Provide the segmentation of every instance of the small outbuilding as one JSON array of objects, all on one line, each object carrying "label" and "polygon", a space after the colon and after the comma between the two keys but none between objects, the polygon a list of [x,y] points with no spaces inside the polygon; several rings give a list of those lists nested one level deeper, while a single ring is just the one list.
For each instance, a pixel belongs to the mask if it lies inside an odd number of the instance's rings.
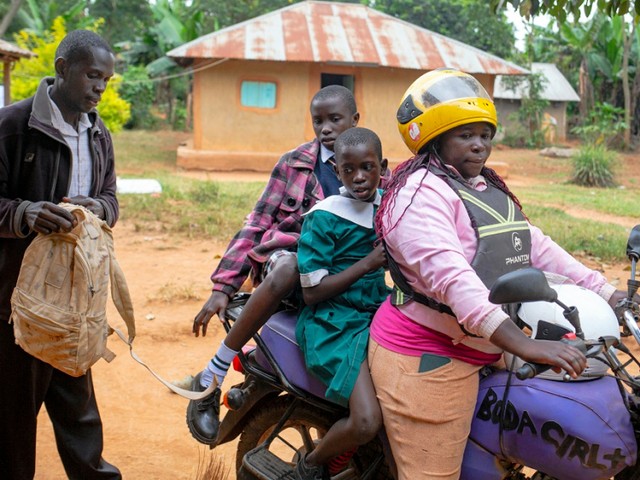
[{"label": "small outbuilding", "polygon": [[[544,112],[543,125],[547,142],[551,144],[565,141],[567,132],[567,110],[568,102],[580,102],[580,97],[560,70],[553,63],[531,63],[531,74],[541,74],[543,78],[543,87],[540,98],[549,101],[549,105]],[[523,97],[528,94],[525,81],[513,89],[509,88],[504,80],[502,75],[498,75],[495,80],[494,97],[499,120],[502,127],[502,133],[506,135],[510,129],[521,128],[517,119],[518,112]]]},{"label": "small outbuilding", "polygon": [[319,89],[330,84],[343,85],[353,90],[361,116],[360,125],[371,128],[381,137],[385,156],[393,163],[406,159],[410,154],[398,134],[395,117],[398,104],[407,87],[423,73],[441,67],[453,67],[474,75],[492,95],[496,75],[528,74],[526,69],[476,48],[385,14],[361,4],[318,1],[304,1],[206,35],[172,50],[166,54],[193,71],[193,140],[178,149],[179,167],[212,170],[241,170],[270,171],[281,154],[314,137],[309,112],[310,100]]},{"label": "small outbuilding", "polygon": [[7,41],[0,39],[0,61],[3,65],[3,81],[2,86],[3,94],[0,98],[0,107],[11,103],[11,72],[12,64],[23,58],[29,58],[35,56],[33,52],[21,48]]}]

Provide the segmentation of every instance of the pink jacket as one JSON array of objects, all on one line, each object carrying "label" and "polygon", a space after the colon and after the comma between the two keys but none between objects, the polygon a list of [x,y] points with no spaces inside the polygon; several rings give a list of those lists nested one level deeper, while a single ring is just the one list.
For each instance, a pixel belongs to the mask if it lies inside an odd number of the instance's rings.
[{"label": "pink jacket", "polygon": [[[417,323],[447,335],[454,341],[487,353],[500,353],[499,349],[487,340],[504,320],[509,319],[500,306],[488,302],[488,290],[470,265],[476,251],[477,241],[469,216],[461,199],[444,181],[431,173],[424,177],[425,170],[420,169],[409,177],[405,186],[398,191],[398,197],[390,216],[385,219],[384,227],[388,249],[413,289],[450,306],[465,329],[484,338],[467,337],[459,327],[453,317],[438,312],[416,302],[411,302],[398,308],[408,317]],[[568,277],[579,285],[597,292],[607,301],[615,289],[601,274],[586,267],[576,260],[536,227],[531,225],[532,246],[531,261],[533,267]],[[374,323],[385,319],[377,316]],[[397,223],[395,229],[388,228]]]}]

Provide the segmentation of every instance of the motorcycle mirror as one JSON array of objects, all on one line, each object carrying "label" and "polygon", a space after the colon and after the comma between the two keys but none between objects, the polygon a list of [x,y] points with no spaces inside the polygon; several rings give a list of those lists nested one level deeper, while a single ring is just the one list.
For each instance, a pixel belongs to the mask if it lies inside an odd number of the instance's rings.
[{"label": "motorcycle mirror", "polygon": [[640,225],[636,225],[631,231],[628,240],[626,252],[629,259],[638,261],[640,258]]},{"label": "motorcycle mirror", "polygon": [[489,296],[489,301],[496,304],[501,304],[536,301],[542,301],[555,302],[557,299],[557,292],[550,287],[544,274],[541,270],[530,267],[510,272],[499,277],[492,287]]}]

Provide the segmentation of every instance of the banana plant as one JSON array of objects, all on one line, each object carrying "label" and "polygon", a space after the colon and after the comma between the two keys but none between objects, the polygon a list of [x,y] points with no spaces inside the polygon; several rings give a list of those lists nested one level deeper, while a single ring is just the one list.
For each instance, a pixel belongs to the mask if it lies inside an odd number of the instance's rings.
[{"label": "banana plant", "polygon": [[77,0],[74,2],[66,1],[44,0],[26,0],[26,5],[23,5],[17,13],[17,17],[24,26],[24,30],[41,38],[50,29],[54,19],[61,16],[69,29],[84,27],[93,23],[94,19],[89,19],[83,20],[84,17],[83,12],[87,3],[83,0]]},{"label": "banana plant", "polygon": [[595,102],[592,81],[594,69],[593,64],[594,51],[593,46],[606,17],[597,15],[589,21],[582,23],[560,23],[559,30],[562,38],[574,51],[579,56],[580,60],[578,88],[578,92],[580,97],[580,116],[582,119],[586,118],[588,112]]}]

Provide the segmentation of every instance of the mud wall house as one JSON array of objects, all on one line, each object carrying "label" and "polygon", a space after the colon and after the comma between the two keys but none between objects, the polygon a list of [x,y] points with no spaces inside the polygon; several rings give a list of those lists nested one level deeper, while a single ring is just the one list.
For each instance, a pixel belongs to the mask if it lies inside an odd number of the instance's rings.
[{"label": "mud wall house", "polygon": [[[568,102],[579,102],[580,98],[567,79],[553,63],[532,63],[530,72],[541,74],[544,78],[543,89],[541,93],[541,98],[549,101],[549,106],[544,110],[543,126],[547,142],[552,144],[565,141],[567,133],[567,110]],[[517,117],[523,96],[528,93],[525,83],[520,84],[514,89],[509,89],[504,81],[502,76],[498,75],[495,80],[494,91],[494,98],[499,119],[503,129],[502,133],[506,135],[510,130],[518,128],[518,122]]]},{"label": "mud wall house", "polygon": [[21,48],[7,41],[0,39],[0,62],[2,65],[2,85],[0,85],[0,107],[11,104],[11,70],[13,64],[23,58],[29,58],[35,56],[33,52]]},{"label": "mud wall house", "polygon": [[397,131],[395,115],[400,100],[407,87],[424,72],[444,66],[457,68],[472,74],[492,93],[496,74],[508,75],[528,73],[523,68],[470,46],[358,4],[305,1],[209,34],[167,52],[176,62],[193,70],[193,139],[178,150],[178,167],[208,170],[243,170],[270,171],[282,153],[314,138],[309,112],[310,101],[317,90],[329,84],[341,84],[353,90],[361,116],[360,124],[377,132],[383,143],[384,154],[394,164],[410,156]]}]

